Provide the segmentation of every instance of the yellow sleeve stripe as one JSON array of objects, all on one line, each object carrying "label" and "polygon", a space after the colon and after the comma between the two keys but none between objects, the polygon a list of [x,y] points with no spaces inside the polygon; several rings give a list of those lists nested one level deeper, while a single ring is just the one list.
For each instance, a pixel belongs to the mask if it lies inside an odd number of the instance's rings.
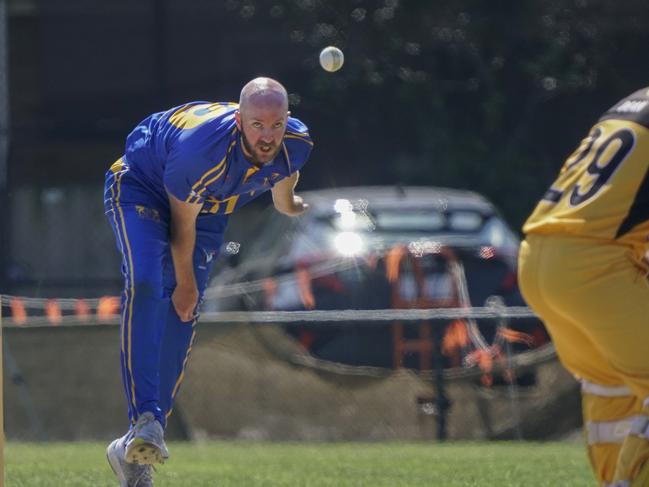
[{"label": "yellow sleeve stripe", "polygon": [[[202,193],[207,189],[207,186],[221,177],[225,171],[226,167],[224,166],[218,174],[211,179],[205,182],[203,188],[197,192],[193,189],[190,194],[185,201],[192,203],[198,202],[200,198]],[[221,166],[222,164],[218,165]]]},{"label": "yellow sleeve stripe", "polygon": [[307,143],[308,144],[312,146],[315,144],[309,139],[307,139],[302,136],[298,136],[291,134],[293,133],[289,134],[287,131],[287,135],[284,136],[285,139],[297,139]]},{"label": "yellow sleeve stripe", "polygon": [[[231,152],[237,141],[233,140],[227,150],[226,154],[219,164],[204,174],[204,176],[193,186],[192,191],[187,200],[188,202],[190,198],[196,198],[196,202],[206,190],[208,185],[209,185],[216,181],[224,174],[227,167],[225,164],[228,156]],[[205,177],[219,168],[221,168],[219,172],[213,177],[207,181],[203,181]],[[201,183],[203,187],[198,191],[196,191]]]},{"label": "yellow sleeve stripe", "polygon": [[222,167],[224,168],[215,176],[211,179],[205,182],[203,188],[199,190],[197,194],[200,195],[206,190],[208,185],[214,182],[220,178],[223,174],[225,171],[226,167]]},{"label": "yellow sleeve stripe", "polygon": [[224,165],[226,158],[225,156],[219,163],[219,164],[209,170],[203,174],[203,175],[192,187],[193,190],[196,190],[203,182],[208,176],[214,172],[219,170]]},{"label": "yellow sleeve stripe", "polygon": [[[185,201],[187,202],[191,202],[190,200],[194,198],[198,199],[198,198],[205,190],[208,185],[214,182],[222,176],[226,168],[225,165],[226,160],[232,149],[236,144],[236,140],[233,140],[227,150],[226,154],[220,162],[214,167],[209,170],[192,186],[192,190],[190,194]],[[204,180],[216,171],[219,171],[217,175],[207,181]],[[199,192],[195,191],[202,185],[203,187]]]},{"label": "yellow sleeve stripe", "polygon": [[217,170],[221,169],[217,176],[217,179],[223,172],[225,163],[227,155],[219,162],[219,164],[207,171],[193,186],[189,196],[185,201],[188,202],[193,198],[197,196],[196,189],[204,182],[205,178]]}]

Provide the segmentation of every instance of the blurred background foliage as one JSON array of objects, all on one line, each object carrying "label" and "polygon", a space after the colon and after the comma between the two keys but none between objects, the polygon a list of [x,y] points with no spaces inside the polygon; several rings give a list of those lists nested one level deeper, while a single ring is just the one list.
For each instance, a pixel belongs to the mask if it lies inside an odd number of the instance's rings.
[{"label": "blurred background foliage", "polygon": [[[290,88],[293,113],[309,125],[318,147],[302,181],[306,187],[358,184],[430,184],[474,189],[496,201],[513,225],[519,225],[568,153],[604,109],[629,92],[648,83],[649,68],[644,61],[649,38],[649,7],[642,1],[611,2],[603,0],[452,1],[396,0],[223,0],[151,0],[145,1],[9,0],[14,142],[14,175],[22,185],[37,182],[42,171],[29,171],[19,160],[26,157],[35,166],[51,166],[53,157],[67,159],[73,167],[60,171],[62,182],[77,180],[97,184],[111,159],[119,155],[125,134],[145,115],[191,99],[236,100],[240,86],[251,77],[265,73],[282,81]],[[326,73],[317,66],[317,52],[330,43],[343,49],[347,60],[343,70],[334,74]],[[91,140],[106,142],[111,148],[86,147]],[[83,162],[72,154],[84,153]]]},{"label": "blurred background foliage", "polygon": [[[500,207],[511,224],[518,228],[569,153],[605,109],[630,92],[649,83],[646,48],[649,43],[649,7],[644,1],[568,0],[481,1],[477,0],[138,0],[7,0],[11,107],[11,148],[9,164],[9,206],[14,188],[75,185],[96,186],[100,195],[104,170],[122,153],[124,137],[146,114],[196,99],[224,101],[236,99],[242,84],[256,75],[270,75],[285,83],[290,93],[292,114],[308,124],[317,146],[300,185],[304,189],[355,184],[416,184],[468,188],[484,194]],[[330,44],[343,48],[347,60],[342,71],[327,74],[317,64],[319,50]]]}]

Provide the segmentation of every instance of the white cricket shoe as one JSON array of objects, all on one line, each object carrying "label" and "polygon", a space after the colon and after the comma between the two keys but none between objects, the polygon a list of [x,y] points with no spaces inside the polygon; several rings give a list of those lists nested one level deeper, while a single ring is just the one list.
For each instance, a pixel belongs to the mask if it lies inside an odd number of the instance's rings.
[{"label": "white cricket shoe", "polygon": [[125,444],[129,434],[115,440],[108,446],[106,455],[108,461],[120,484],[120,487],[154,487],[152,475],[153,467],[150,465],[139,465],[126,462],[125,454],[126,450]]},{"label": "white cricket shoe", "polygon": [[141,465],[151,465],[157,463],[163,463],[169,456],[168,450],[164,441],[164,431],[162,425],[155,418],[151,412],[145,412],[139,418],[129,434],[129,438],[126,444],[125,458],[126,462]]}]

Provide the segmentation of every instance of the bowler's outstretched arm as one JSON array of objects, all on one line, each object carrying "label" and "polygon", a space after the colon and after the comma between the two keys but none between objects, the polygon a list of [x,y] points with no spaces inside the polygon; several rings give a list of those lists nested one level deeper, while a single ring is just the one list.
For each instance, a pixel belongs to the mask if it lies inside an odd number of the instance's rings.
[{"label": "bowler's outstretched arm", "polygon": [[308,204],[305,203],[301,197],[295,194],[294,190],[297,184],[299,177],[299,171],[297,171],[290,176],[280,181],[273,187],[271,191],[274,205],[277,210],[289,216],[297,216],[305,212],[308,208]]}]

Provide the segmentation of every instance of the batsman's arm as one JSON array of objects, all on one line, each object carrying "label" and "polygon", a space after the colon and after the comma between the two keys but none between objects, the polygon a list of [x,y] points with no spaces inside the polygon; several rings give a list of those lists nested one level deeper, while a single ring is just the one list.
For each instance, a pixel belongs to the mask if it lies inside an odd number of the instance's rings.
[{"label": "batsman's arm", "polygon": [[271,190],[274,206],[280,212],[290,216],[298,216],[305,212],[308,208],[308,204],[306,204],[300,196],[296,195],[294,191],[299,178],[299,171],[297,171],[287,178],[280,180]]},{"label": "batsman's arm", "polygon": [[186,322],[192,321],[194,316],[199,294],[194,273],[193,262],[193,256],[196,239],[196,219],[202,207],[202,203],[198,204],[188,203],[180,200],[168,192],[171,212],[170,231],[170,244],[176,280],[176,286],[172,295],[172,302],[181,321]]}]

